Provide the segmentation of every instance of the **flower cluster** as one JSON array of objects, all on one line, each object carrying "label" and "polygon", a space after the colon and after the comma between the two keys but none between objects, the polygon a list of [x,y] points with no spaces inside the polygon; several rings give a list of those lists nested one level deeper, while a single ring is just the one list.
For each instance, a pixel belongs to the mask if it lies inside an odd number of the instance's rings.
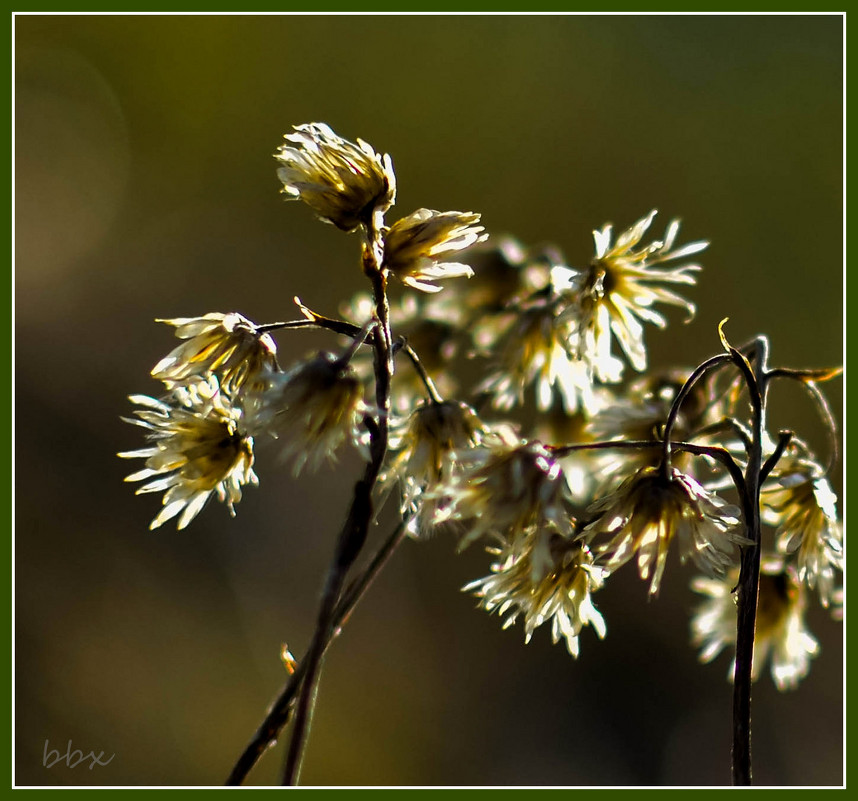
[{"label": "flower cluster", "polygon": [[605,636],[606,630],[604,619],[592,602],[591,593],[603,585],[605,572],[594,564],[592,555],[584,544],[571,542],[559,534],[552,534],[547,541],[548,559],[538,554],[538,544],[545,548],[546,540],[537,536],[526,537],[492,550],[498,557],[491,574],[467,585],[463,590],[474,592],[488,612],[496,611],[505,618],[503,628],[513,625],[520,614],[524,617],[525,640],[529,642],[536,627],[550,619],[552,640],[555,644],[563,639],[570,654],[576,658],[579,653],[579,635],[584,625],[590,625],[601,639]]},{"label": "flower cluster", "polygon": [[[778,559],[766,561],[761,569],[752,678],[757,681],[764,667],[769,662],[772,677],[779,690],[794,689],[809,670],[811,660],[819,651],[819,644],[805,626],[805,614],[807,606],[807,593],[794,571]],[[700,659],[705,662],[712,661],[724,648],[733,645],[736,634],[736,605],[732,589],[738,581],[739,575],[734,569],[726,579],[696,578],[691,587],[705,598],[692,621],[692,636],[694,644],[701,647]],[[735,658],[729,669],[728,677],[732,679],[735,668]]]},{"label": "flower cluster", "polygon": [[[652,598],[660,592],[671,552],[703,573],[692,584],[706,599],[692,620],[692,640],[707,662],[736,640],[735,588],[741,549],[756,546],[744,514],[759,501],[763,523],[755,677],[768,659],[778,688],[795,686],[819,648],[803,622],[811,594],[836,615],[842,608],[843,532],[827,473],[799,438],[777,443],[764,431],[755,441],[742,370],[751,354],[726,347],[730,355],[690,368],[648,371],[646,332],[668,326],[665,306],[678,307],[691,320],[696,306],[676,290],[695,287],[700,266],[689,260],[707,247],[705,240],[678,245],[679,222],[671,221],[661,239],[645,242],[655,209],[615,237],[611,223],[594,230],[595,251],[574,267],[555,246],[528,248],[507,235],[488,239],[478,213],[420,208],[389,224],[385,219],[397,197],[392,160],[361,140],[350,142],[322,123],[295,126],[275,155],[283,195],[306,204],[318,218],[360,238],[360,265],[372,288],[342,303],[336,320],[299,306],[302,319],[259,326],[236,312],[166,320],[182,342],[151,370],[166,393],[159,399],[135,395],[136,424],[146,429],[147,447],[119,455],[147,460],[128,480],[147,480],[139,492],[164,492],[163,507],[151,524],[154,528],[175,517],[183,529],[214,495],[233,512],[245,485],[256,484],[253,444],[275,440],[296,473],[329,464],[348,442],[371,464],[376,498],[395,494],[404,529],[417,541],[439,531],[452,532],[459,550],[481,541],[492,558],[487,574],[464,587],[484,610],[500,614],[506,628],[521,619],[527,641],[542,624],[577,658],[584,628],[604,638],[608,627],[592,600],[627,563],[634,563]],[[326,329],[347,341],[281,370],[272,332],[311,327]],[[743,470],[751,470],[753,452],[766,467],[761,495],[750,500]]]},{"label": "flower cluster", "polygon": [[[773,680],[780,690],[793,689],[808,672],[810,659],[818,654],[819,644],[805,626],[805,614],[814,590],[822,607],[829,608],[834,619],[842,616],[843,588],[837,586],[837,578],[844,568],[843,530],[837,514],[836,498],[821,466],[813,458],[801,442],[790,446],[763,485],[760,498],[762,519],[772,530],[771,539],[764,542],[757,614],[753,678],[757,680],[768,660]],[[691,586],[708,599],[698,608],[691,622],[694,643],[702,647],[700,658],[707,663],[734,641],[736,630],[736,609],[734,593],[738,574],[733,572],[724,581],[697,579]]]},{"label": "flower cluster", "polygon": [[139,488],[138,493],[164,492],[163,507],[149,527],[155,529],[178,515],[178,528],[182,529],[200,512],[213,493],[234,512],[234,504],[242,498],[242,485],[258,483],[253,468],[253,439],[241,426],[241,413],[232,403],[228,394],[221,391],[216,377],[210,376],[176,388],[162,400],[140,395],[131,396],[131,401],[142,407],[136,411],[137,418],[124,418],[129,422],[145,427],[150,445],[142,449],[119,453],[122,458],[146,458],[145,468],[128,476],[127,481],[153,480]]},{"label": "flower cluster", "polygon": [[[358,371],[356,355],[367,336],[379,336],[375,308],[362,308],[362,318],[344,351],[316,353],[284,371],[279,366],[271,330],[314,324],[313,313],[298,303],[306,320],[260,326],[236,312],[164,320],[183,342],[155,365],[151,375],[164,383],[166,394],[161,400],[135,394],[130,400],[143,407],[131,421],[147,428],[151,446],[119,456],[146,458],[146,468],[127,477],[131,481],[155,477],[140,492],[164,491],[164,508],[151,524],[155,527],[178,515],[178,528],[188,525],[214,493],[233,513],[243,485],[259,483],[254,470],[254,441],[277,439],[296,476],[305,466],[316,469],[333,460],[344,443],[351,443],[368,459],[369,433],[387,412],[364,400],[368,390]],[[379,245],[377,271],[426,292],[439,292],[437,280],[472,275],[471,267],[445,258],[487,239],[476,213],[420,209],[387,227],[383,217],[395,201],[396,181],[390,156],[379,154],[365,141],[349,142],[323,123],[296,126],[275,154],[283,193],[308,205],[319,218],[346,232],[360,231],[366,248]],[[415,521],[430,519],[418,512],[416,498],[428,495],[447,473],[443,461],[453,450],[476,442],[481,425],[464,404],[435,402],[413,413],[410,431],[390,472],[398,475],[406,492],[402,511],[412,510]]]},{"label": "flower cluster", "polygon": [[583,530],[590,544],[602,537],[608,537],[609,541],[597,547],[597,552],[606,554],[606,569],[615,569],[636,556],[641,578],[647,580],[651,573],[650,594],[657,594],[665,566],[669,547],[674,538],[680,541],[682,562],[689,556],[699,568],[709,575],[723,576],[735,559],[735,545],[746,545],[751,543],[740,531],[740,510],[709,492],[694,479],[674,468],[667,472],[647,467],[624,481],[615,492],[595,502],[589,510],[598,517]]},{"label": "flower cluster", "polygon": [[360,448],[363,436],[359,424],[363,396],[359,381],[336,355],[325,352],[282,373],[275,358],[276,348],[270,335],[238,313],[212,313],[199,317],[164,321],[175,326],[178,337],[188,340],[157,364],[151,373],[163,381],[168,392],[161,400],[135,394],[130,400],[144,408],[137,411],[138,418],[125,420],[147,427],[153,446],[119,454],[123,457],[146,457],[146,469],[128,476],[129,482],[160,474],[160,478],[146,485],[139,492],[165,491],[163,511],[153,520],[153,528],[180,513],[178,528],[182,528],[200,512],[214,490],[234,515],[234,503],[241,499],[241,485],[259,483],[254,470],[254,439],[261,435],[277,438],[285,428],[283,457],[293,457],[296,475],[307,462],[315,469],[347,439]]}]

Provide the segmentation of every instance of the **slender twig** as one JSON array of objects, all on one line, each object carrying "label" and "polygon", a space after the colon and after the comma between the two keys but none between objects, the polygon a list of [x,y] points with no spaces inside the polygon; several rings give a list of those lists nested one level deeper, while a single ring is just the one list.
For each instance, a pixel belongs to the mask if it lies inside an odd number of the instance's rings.
[{"label": "slender twig", "polygon": [[[304,678],[307,662],[305,657],[296,667],[293,674],[270,705],[265,717],[233,768],[226,782],[228,786],[240,785],[267,749],[275,743],[281,731],[287,724],[291,715],[293,700]],[[324,646],[326,650],[340,633],[355,608],[405,536],[405,522],[400,522],[360,575],[352,581],[344,592],[335,610],[330,635]]]},{"label": "slender twig", "polygon": [[777,368],[768,372],[769,379],[782,378],[789,378],[797,381],[808,391],[819,413],[828,433],[830,453],[825,472],[829,473],[839,458],[839,448],[838,427],[833,413],[825,395],[819,389],[817,381],[829,380],[842,374],[842,368],[834,368],[826,370],[798,370],[783,368]]},{"label": "slender twig", "polygon": [[760,482],[763,483],[774,468],[793,438],[793,432],[789,431],[780,431],[778,442],[774,450],[762,466],[760,472]]},{"label": "slender twig", "polygon": [[734,785],[749,786],[752,780],[751,759],[751,690],[755,629],[759,584],[761,545],[760,495],[762,472],[763,433],[765,429],[765,400],[767,385],[767,368],[768,342],[763,336],[755,341],[752,355],[754,366],[744,356],[724,342],[746,382],[752,407],[752,441],[745,474],[745,491],[742,496],[747,533],[752,544],[742,549],[740,576],[738,585],[736,655],[733,695],[732,779]]},{"label": "slender twig", "polygon": [[720,433],[728,430],[733,432],[740,440],[746,452],[751,448],[752,435],[740,421],[731,417],[725,417],[719,421],[696,430],[692,433],[694,438],[706,437],[716,433]]},{"label": "slender twig", "polygon": [[[740,495],[744,490],[744,477],[739,466],[727,449],[719,446],[710,446],[678,441],[672,441],[671,446],[672,450],[689,453],[700,456],[705,456],[718,460],[728,471]],[[659,449],[663,448],[663,440],[627,440],[625,441],[606,441],[602,442],[573,444],[549,448],[554,454],[561,457],[575,451],[586,450],[598,450],[627,449],[632,450]]]},{"label": "slender twig", "polygon": [[400,337],[398,341],[393,345],[396,350],[402,349],[409,358],[415,371],[416,371],[424,386],[431,401],[435,403],[442,403],[443,400],[438,392],[434,382],[427,372],[424,366],[416,353],[407,342],[404,337]]},{"label": "slender twig", "polygon": [[314,321],[306,318],[298,320],[272,323],[256,326],[256,333],[266,333],[272,331],[286,329],[314,327],[317,325]]},{"label": "slender twig", "polygon": [[363,244],[363,270],[372,283],[377,322],[372,339],[375,353],[376,397],[378,419],[370,440],[370,458],[362,478],[355,486],[350,512],[339,538],[335,555],[328,572],[321,600],[316,627],[306,659],[307,665],[297,701],[293,731],[286,757],[282,785],[293,785],[297,781],[313,711],[323,655],[331,630],[333,614],[348,572],[364,543],[373,513],[372,494],[387,452],[392,358],[386,275],[381,266],[383,253],[379,232],[373,224],[366,224],[366,240]]},{"label": "slender twig", "polygon": [[363,478],[355,485],[352,504],[345,524],[340,533],[334,558],[328,571],[323,591],[315,630],[306,659],[307,663],[297,702],[294,727],[288,751],[283,784],[293,784],[297,778],[306,738],[310,724],[325,645],[330,637],[332,616],[348,571],[364,540],[372,517],[372,488],[380,465],[370,462],[367,467]]},{"label": "slender twig", "polygon": [[709,359],[697,367],[691,374],[680,389],[673,401],[669,411],[663,434],[663,456],[661,465],[665,475],[669,475],[671,443],[670,437],[677,418],[681,405],[699,379],[711,370],[719,368],[730,361],[730,356],[722,353]]}]

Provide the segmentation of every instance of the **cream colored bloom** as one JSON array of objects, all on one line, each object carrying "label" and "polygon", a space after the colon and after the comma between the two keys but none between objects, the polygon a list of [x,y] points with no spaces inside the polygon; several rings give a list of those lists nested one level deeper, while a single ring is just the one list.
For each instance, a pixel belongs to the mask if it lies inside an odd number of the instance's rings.
[{"label": "cream colored bloom", "polygon": [[[544,545],[545,537],[533,536],[517,540],[501,549],[490,549],[499,559],[491,566],[492,574],[464,586],[463,591],[472,592],[481,599],[479,604],[489,612],[497,611],[504,618],[503,629],[513,625],[520,615],[524,618],[525,642],[529,642],[535,629],[550,620],[552,641],[556,644],[563,638],[570,654],[577,658],[579,651],[579,635],[584,625],[591,625],[600,638],[605,637],[606,629],[603,617],[592,603],[591,593],[602,586],[604,575],[602,570],[594,565],[591,554],[585,546],[554,533]],[[540,550],[549,550],[548,560],[541,554]]]},{"label": "cream colored bloom", "polygon": [[483,227],[478,225],[480,215],[470,212],[440,212],[421,208],[391,225],[384,235],[384,254],[382,267],[388,270],[406,285],[427,292],[438,292],[442,288],[433,282],[438,280],[473,275],[473,269],[466,264],[443,260],[448,254],[465,249],[488,238]]},{"label": "cream colored bloom", "polygon": [[775,541],[778,552],[785,555],[797,554],[797,568],[799,579],[818,591],[822,605],[827,607],[835,588],[835,571],[843,570],[843,534],[836,510],[837,497],[819,466],[810,460],[791,455],[783,459],[761,493],[762,514],[765,522],[776,527]]},{"label": "cream colored bloom", "polygon": [[[710,493],[695,480],[673,467],[668,478],[657,468],[644,468],[623,482],[615,492],[596,502],[588,509],[588,516],[597,518],[584,529],[583,534],[610,573],[637,555],[640,577],[645,580],[652,575],[649,593],[654,596],[658,591],[671,542],[678,537],[682,563],[690,557],[698,567],[709,575],[720,576],[736,561],[735,545],[749,543],[741,532],[738,508]],[[611,537],[607,543],[595,544],[600,537]]]},{"label": "cream colored bloom", "polygon": [[149,526],[152,530],[179,514],[177,528],[182,529],[200,512],[213,493],[228,506],[230,514],[234,516],[234,504],[241,499],[243,485],[259,483],[253,469],[253,439],[243,431],[241,414],[231,403],[228,395],[219,389],[216,379],[212,377],[206,381],[194,381],[187,386],[178,387],[164,401],[141,395],[130,396],[130,400],[143,408],[134,411],[139,419],[122,418],[146,429],[151,445],[141,449],[117,454],[123,458],[146,458],[145,469],[127,476],[126,481],[152,480],[138,489],[137,494],[164,491],[163,508]]},{"label": "cream colored bloom", "polygon": [[171,387],[210,372],[218,374],[223,390],[234,392],[253,380],[264,370],[276,368],[276,344],[269,334],[260,332],[255,324],[240,314],[211,313],[193,318],[180,318],[157,320],[175,327],[177,337],[186,341],[177,347],[154,367],[151,374]]},{"label": "cream colored bloom", "polygon": [[[805,626],[804,619],[807,602],[804,588],[795,575],[775,561],[761,566],[752,671],[752,679],[756,681],[768,661],[772,677],[779,690],[794,689],[809,670],[811,660],[819,651],[818,642]],[[738,581],[738,570],[734,570],[724,579],[710,579],[699,577],[692,582],[692,589],[708,598],[699,607],[692,620],[692,642],[697,647],[701,647],[700,660],[708,664],[726,647],[735,649],[737,616],[735,596],[732,591]],[[735,656],[727,676],[732,682],[735,672]]]},{"label": "cream colored bloom", "polygon": [[[673,402],[692,370],[672,370],[664,373],[649,373],[624,387],[622,395],[617,395],[602,404],[598,413],[588,421],[587,432],[592,441],[630,441],[661,440]],[[698,433],[719,422],[728,414],[725,406],[715,395],[711,383],[704,379],[695,384],[681,405],[671,432],[671,439],[675,441],[692,441],[703,445],[711,441],[704,437],[698,437]],[[592,458],[596,465],[595,472],[601,482],[620,480],[645,467],[658,465],[662,456],[661,449],[609,449],[593,452]],[[673,464],[701,481],[701,475],[713,475],[704,459],[681,452],[674,452],[672,458]],[[716,444],[722,445],[732,432],[719,431]]]},{"label": "cream colored bloom", "polygon": [[581,357],[592,360],[598,373],[603,363],[610,363],[612,337],[616,339],[634,369],[640,371],[646,370],[647,360],[643,337],[643,322],[649,322],[661,328],[666,326],[666,318],[653,307],[659,302],[685,308],[690,318],[695,312],[694,305],[667,287],[671,285],[692,285],[697,282],[692,273],[700,269],[698,265],[690,264],[655,270],[655,265],[686,258],[708,247],[708,242],[697,241],[673,250],[680,223],[675,220],[670,223],[663,241],[656,241],[646,246],[639,246],[656,213],[655,209],[623,233],[612,244],[612,226],[608,224],[594,233],[596,256],[587,270],[573,270],[563,267],[555,268],[552,278],[556,286],[567,294],[572,302],[567,313],[578,325],[577,345]]},{"label": "cream colored bloom", "polygon": [[460,549],[484,535],[508,542],[535,531],[539,533],[552,524],[564,536],[571,538],[575,534],[566,501],[566,482],[559,463],[545,446],[538,442],[522,442],[510,434],[494,431],[485,437],[481,446],[456,454],[461,466],[437,492],[450,501],[438,515],[435,521],[460,520],[466,525],[466,532],[460,541]]},{"label": "cream colored bloom", "polygon": [[390,208],[395,198],[395,177],[390,156],[377,154],[370,145],[359,139],[356,144],[339,137],[329,126],[319,123],[294,126],[294,133],[283,136],[288,143],[278,147],[275,157],[280,164],[277,174],[283,185],[283,193],[290,199],[301,199],[322,219],[345,231],[354,231],[360,224],[379,223],[377,218]]},{"label": "cream colored bloom", "polygon": [[363,451],[362,418],[367,409],[363,401],[363,385],[349,364],[333,354],[322,352],[312,359],[300,363],[285,373],[268,373],[264,391],[251,394],[246,401],[248,423],[255,435],[266,433],[281,440],[283,444],[282,458],[294,458],[293,471],[297,476],[306,463],[315,471],[324,461],[335,461],[335,451],[347,440]]},{"label": "cream colored bloom", "polygon": [[555,391],[562,400],[565,410],[571,414],[581,408],[590,413],[596,410],[596,397],[593,388],[593,373],[589,365],[571,354],[568,345],[570,334],[569,322],[560,317],[556,301],[536,302],[520,311],[494,347],[497,367],[478,387],[478,391],[491,393],[495,408],[507,410],[524,401],[525,391],[531,386],[535,388],[537,406],[540,411],[546,411],[555,401]]},{"label": "cream colored bloom", "polygon": [[442,485],[449,482],[454,471],[459,465],[457,454],[476,446],[482,437],[483,426],[473,409],[466,404],[456,401],[428,402],[420,405],[401,423],[391,430],[391,448],[397,453],[383,479],[384,484],[398,480],[402,488],[400,511],[408,521],[408,531],[415,536],[425,536],[431,532],[435,519],[448,500],[435,492]]}]

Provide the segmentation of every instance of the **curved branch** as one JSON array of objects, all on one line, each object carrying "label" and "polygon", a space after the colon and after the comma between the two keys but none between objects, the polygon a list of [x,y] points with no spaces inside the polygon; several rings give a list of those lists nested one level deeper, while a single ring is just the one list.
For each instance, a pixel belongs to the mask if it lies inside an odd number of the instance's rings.
[{"label": "curved branch", "polygon": [[[265,717],[233,768],[225,784],[230,787],[240,785],[265,752],[276,740],[282,730],[288,723],[296,694],[302,683],[307,669],[307,659],[303,658],[269,707]],[[355,608],[384,566],[405,537],[405,524],[401,521],[381,547],[361,574],[346,589],[334,612],[329,638],[323,647],[325,651],[339,634]]]},{"label": "curved branch", "polygon": [[764,482],[775,466],[793,438],[793,432],[789,431],[780,431],[778,442],[773,452],[762,466],[760,472],[760,483]]},{"label": "curved branch", "polygon": [[807,389],[819,413],[829,438],[830,456],[825,470],[826,474],[832,469],[839,459],[840,448],[839,444],[837,423],[827,399],[817,385],[817,381],[825,381],[842,374],[842,368],[834,368],[827,370],[796,370],[784,368],[777,368],[768,372],[769,379],[780,378],[787,378],[796,380]]},{"label": "curved branch", "polygon": [[705,361],[694,370],[685,382],[675,397],[668,414],[667,420],[664,428],[662,445],[663,449],[663,458],[662,462],[663,470],[668,471],[670,464],[670,452],[671,446],[670,435],[674,426],[682,403],[700,378],[711,370],[718,369],[730,361],[731,357],[725,354],[719,354]]},{"label": "curved branch", "polygon": [[[333,616],[348,572],[364,544],[373,515],[372,495],[387,453],[389,433],[390,387],[392,372],[392,349],[387,290],[387,274],[381,265],[382,247],[379,231],[371,224],[366,224],[365,239],[362,245],[362,264],[365,275],[372,282],[376,322],[372,338],[378,414],[377,428],[369,443],[370,457],[362,479],[355,484],[351,508],[338,540],[334,557],[326,578],[315,631],[306,657],[307,666],[297,701],[294,726],[286,758],[282,785],[292,785],[296,782],[304,752],[314,706],[322,659],[330,634]],[[317,319],[321,318],[295,299],[303,313]]]}]

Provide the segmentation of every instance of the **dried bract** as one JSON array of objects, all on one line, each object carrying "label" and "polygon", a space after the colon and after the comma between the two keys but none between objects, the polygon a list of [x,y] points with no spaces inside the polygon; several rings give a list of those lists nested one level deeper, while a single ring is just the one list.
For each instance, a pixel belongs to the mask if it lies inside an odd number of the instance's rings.
[{"label": "dried bract", "polygon": [[290,199],[301,199],[322,219],[345,231],[352,231],[387,211],[394,201],[396,188],[395,177],[390,156],[377,154],[370,145],[359,139],[356,144],[340,137],[327,125],[318,123],[295,126],[294,133],[283,136],[288,143],[279,147],[274,157],[281,163],[276,173],[283,184],[283,193]]},{"label": "dried bract", "polygon": [[382,267],[388,270],[406,285],[427,292],[438,292],[442,288],[435,284],[437,280],[458,277],[469,277],[474,274],[472,268],[466,264],[443,260],[448,254],[460,251],[486,239],[483,226],[477,225],[481,215],[470,212],[441,212],[425,209],[420,209],[395,222],[387,231],[384,237],[384,254]]},{"label": "dried bract", "polygon": [[163,508],[150,525],[153,530],[179,514],[177,528],[182,529],[200,512],[213,493],[229,507],[230,514],[234,515],[234,504],[241,499],[243,485],[259,483],[253,469],[253,440],[244,429],[240,411],[233,406],[228,395],[221,390],[212,376],[208,381],[196,381],[185,387],[179,387],[163,400],[141,395],[130,396],[130,400],[143,408],[135,411],[138,419],[122,418],[146,429],[151,445],[138,450],[119,453],[122,458],[146,458],[145,469],[127,476],[126,481],[152,480],[138,489],[137,494],[164,491]]},{"label": "dried bract", "polygon": [[472,592],[480,598],[480,605],[489,612],[496,611],[504,618],[503,629],[513,625],[520,615],[524,617],[525,641],[529,643],[535,628],[550,620],[552,641],[556,644],[563,638],[571,656],[577,657],[579,652],[579,635],[584,625],[591,625],[600,638],[605,637],[606,629],[603,617],[592,603],[591,593],[603,585],[603,571],[593,564],[592,555],[582,543],[571,543],[562,536],[553,533],[547,545],[550,555],[547,564],[543,555],[538,555],[540,538],[533,536],[518,540],[502,549],[492,549],[499,559],[491,566],[492,574],[464,586],[463,591]]},{"label": "dried bract", "polygon": [[240,314],[209,313],[200,317],[157,320],[175,327],[177,337],[186,341],[177,347],[154,367],[151,374],[169,387],[183,383],[194,377],[202,377],[209,373],[217,373],[223,390],[235,392],[254,380],[262,371],[276,369],[276,344],[269,334],[259,331],[255,324]]},{"label": "dried bract", "polygon": [[[712,494],[691,477],[673,467],[667,476],[658,468],[644,468],[623,482],[615,492],[595,502],[588,510],[588,516],[597,518],[584,529],[584,535],[608,570],[612,572],[636,555],[641,578],[647,580],[651,573],[650,595],[657,594],[672,540],[679,539],[681,561],[690,557],[698,567],[709,575],[720,576],[736,561],[735,545],[749,544],[741,530],[738,509]],[[595,542],[602,537],[610,537],[609,542],[600,545]]]},{"label": "dried bract", "polygon": [[363,385],[347,361],[331,353],[320,353],[316,357],[298,364],[286,373],[269,373],[263,390],[248,396],[246,403],[248,422],[255,434],[267,433],[283,442],[282,458],[294,458],[293,470],[296,476],[307,463],[313,471],[326,461],[333,461],[337,450],[346,440],[362,449],[365,443],[361,422],[366,409],[363,399]]}]

